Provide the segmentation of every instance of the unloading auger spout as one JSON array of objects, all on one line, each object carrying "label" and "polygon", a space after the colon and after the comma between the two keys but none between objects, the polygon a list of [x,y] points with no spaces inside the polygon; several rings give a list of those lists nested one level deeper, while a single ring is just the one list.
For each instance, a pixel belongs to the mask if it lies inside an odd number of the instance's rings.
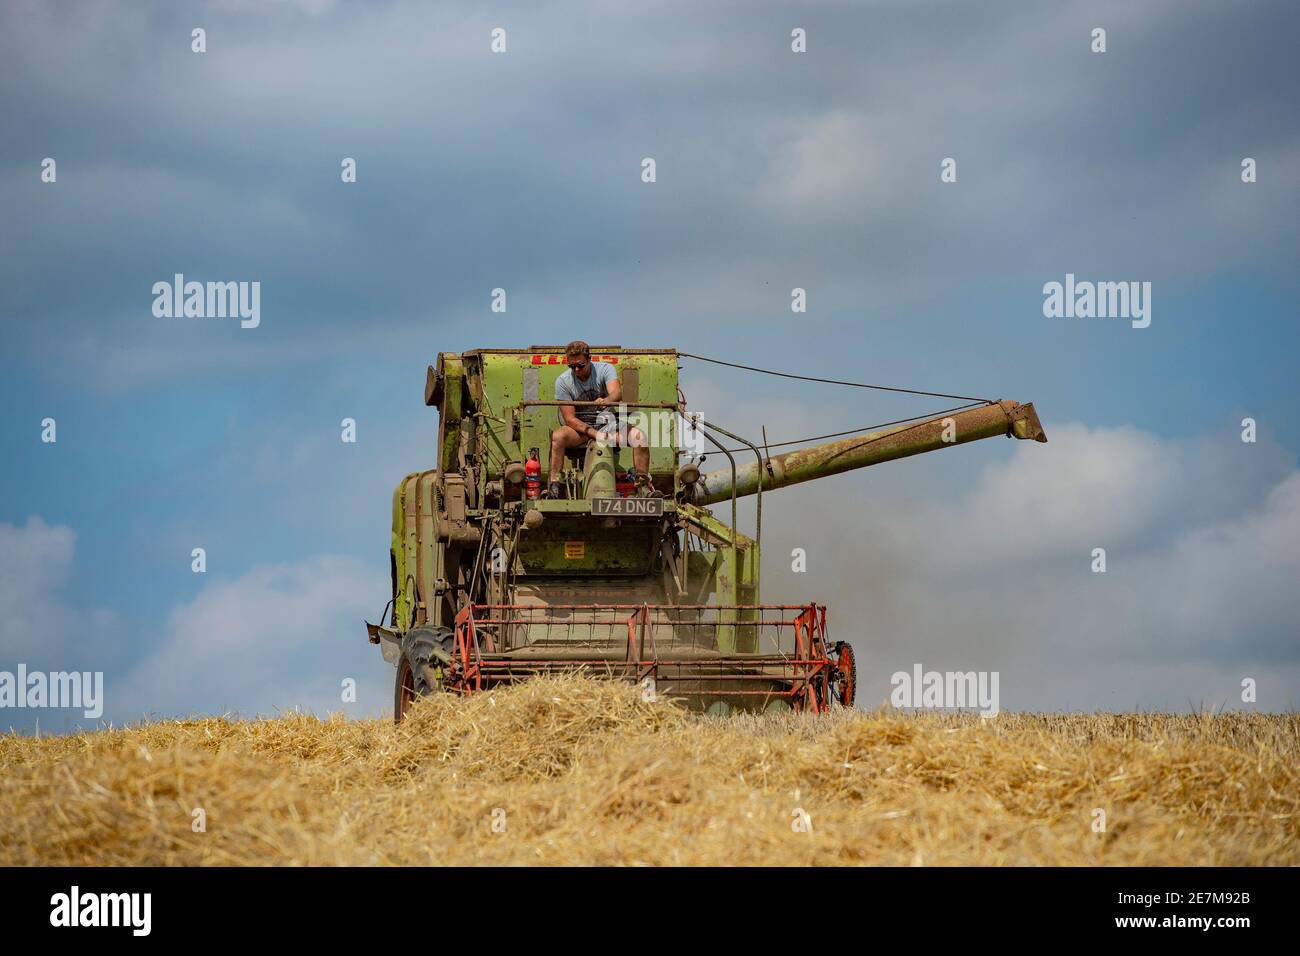
[{"label": "unloading auger spout", "polygon": [[[737,497],[756,494],[762,475],[762,491],[767,491],[885,462],[997,436],[1045,442],[1047,438],[1032,404],[1003,400],[982,407],[956,412],[764,458],[761,471],[757,461],[749,460],[735,468],[735,493]],[[690,500],[700,506],[728,500],[732,494],[732,469],[728,467],[703,474],[691,490]]]}]

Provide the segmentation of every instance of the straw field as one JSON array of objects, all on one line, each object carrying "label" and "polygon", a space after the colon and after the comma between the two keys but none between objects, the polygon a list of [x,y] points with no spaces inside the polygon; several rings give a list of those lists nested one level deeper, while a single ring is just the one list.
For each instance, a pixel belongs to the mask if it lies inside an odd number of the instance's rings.
[{"label": "straw field", "polygon": [[636,687],[570,678],[538,681],[487,697],[427,700],[405,724],[293,715],[261,720],[207,719],[171,721],[51,738],[0,736],[0,864],[330,865],[337,864],[856,865],[1292,865],[1300,863],[1300,715],[1002,715],[987,721],[964,715],[839,712],[829,717],[699,718],[664,702],[645,703]]}]

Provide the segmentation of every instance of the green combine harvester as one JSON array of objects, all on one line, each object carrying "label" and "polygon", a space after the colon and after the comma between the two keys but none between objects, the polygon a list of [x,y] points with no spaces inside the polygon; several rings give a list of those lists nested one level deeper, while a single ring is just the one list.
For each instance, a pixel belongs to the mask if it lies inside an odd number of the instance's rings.
[{"label": "green combine harvester", "polygon": [[[854,706],[856,670],[851,644],[830,642],[822,604],[760,604],[759,584],[762,496],[772,489],[993,436],[1047,441],[1032,405],[1000,400],[776,455],[688,411],[678,387],[678,351],[593,346],[590,358],[615,365],[622,388],[622,411],[648,438],[651,494],[630,495],[620,479],[631,463],[632,449],[592,441],[567,453],[561,479],[565,495],[532,497],[530,457],[547,465],[562,403],[553,399],[556,379],[566,368],[563,346],[533,346],[526,350],[486,349],[441,354],[428,371],[424,402],[441,413],[436,466],[404,477],[394,493],[390,561],[392,597],[379,624],[367,624],[369,638],[397,668],[394,715],[400,721],[418,696],[436,693],[477,693],[544,674],[576,671],[640,683],[648,695],[666,695],[707,713],[788,709],[824,712],[833,705]],[[702,474],[693,455],[679,449],[682,423],[724,466]],[[737,532],[737,498],[758,495],[754,539]],[[708,510],[729,503],[726,520]]]}]

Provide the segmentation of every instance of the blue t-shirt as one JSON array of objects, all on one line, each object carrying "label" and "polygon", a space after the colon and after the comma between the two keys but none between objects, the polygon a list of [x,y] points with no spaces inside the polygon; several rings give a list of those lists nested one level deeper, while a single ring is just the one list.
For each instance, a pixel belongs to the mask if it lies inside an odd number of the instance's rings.
[{"label": "blue t-shirt", "polygon": [[[593,401],[599,398],[608,397],[608,383],[618,379],[618,372],[612,363],[591,361],[588,377],[585,381],[577,378],[572,369],[567,369],[557,379],[555,385],[555,401]],[[586,424],[595,426],[598,415],[607,410],[612,414],[617,414],[612,407],[584,406],[575,406],[576,416]]]}]

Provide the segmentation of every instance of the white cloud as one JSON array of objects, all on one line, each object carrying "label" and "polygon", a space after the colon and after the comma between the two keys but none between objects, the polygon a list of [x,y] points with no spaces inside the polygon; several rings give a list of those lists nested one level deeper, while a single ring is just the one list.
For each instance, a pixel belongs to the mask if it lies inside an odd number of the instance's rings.
[{"label": "white cloud", "polygon": [[755,196],[759,201],[792,207],[803,213],[809,205],[818,212],[850,206],[856,209],[863,203],[888,202],[881,174],[887,158],[881,133],[873,130],[866,113],[840,108],[801,121],[776,145],[768,176]]},{"label": "white cloud", "polygon": [[[988,466],[960,500],[936,503],[922,514],[895,514],[895,532],[947,544],[934,552],[937,566],[1065,554],[1082,548],[1085,555],[1095,546],[1117,547],[1140,536],[1178,505],[1188,489],[1178,481],[1182,456],[1176,445],[1131,427],[1091,429],[1074,423],[1051,428],[1048,447],[1016,442],[1011,454]],[[961,455],[963,450],[953,449],[944,454]]]},{"label": "white cloud", "polygon": [[[236,579],[211,581],[192,601],[176,607],[168,617],[163,642],[131,673],[122,697],[109,699],[110,712],[117,718],[230,711],[268,713],[297,707],[322,714],[335,711],[378,716],[391,707],[392,669],[366,641],[362,618],[376,617],[390,589],[381,562],[362,563],[346,557],[320,556],[294,563],[256,566]],[[346,706],[341,699],[341,683],[346,677],[357,680],[358,703]]]},{"label": "white cloud", "polygon": [[[765,542],[772,551],[764,599],[826,599],[837,636],[854,640],[864,661],[863,698],[871,704],[887,695],[889,674],[917,662],[940,669],[1001,670],[1003,703],[1008,709],[1096,708],[1183,708],[1192,704],[1239,704],[1240,680],[1250,675],[1260,682],[1260,708],[1277,710],[1296,705],[1300,674],[1300,589],[1300,476],[1292,459],[1267,445],[1245,446],[1231,433],[1188,440],[1162,439],[1136,429],[1048,424],[1049,444],[1016,443],[1013,453],[988,464],[965,490],[935,495],[932,482],[903,480],[929,470],[951,469],[962,448],[892,466],[899,481],[875,483],[872,501],[839,478],[776,494],[765,508]],[[789,575],[780,556],[796,543],[809,548],[809,575]],[[1107,549],[1107,573],[1092,573],[1092,550]]]},{"label": "white cloud", "polygon": [[[297,707],[323,714],[341,710],[354,715],[382,715],[391,709],[393,669],[365,639],[363,618],[376,618],[390,590],[384,560],[362,562],[346,557],[318,556],[293,563],[257,566],[233,580],[211,579],[193,600],[176,606],[168,616],[160,640],[151,644],[140,620],[131,642],[115,611],[80,608],[68,596],[77,540],[73,530],[31,517],[23,527],[0,522],[0,669],[13,670],[20,661],[33,670],[77,669],[105,671],[105,719],[130,720],[144,716],[235,711],[268,713]],[[357,681],[357,702],[345,705],[341,699],[341,680],[350,677]],[[23,725],[41,715],[35,712],[5,712],[5,724]],[[63,719],[46,714],[42,726]]]},{"label": "white cloud", "polygon": [[1153,640],[1153,649],[1181,657],[1231,661],[1240,659],[1243,651],[1259,663],[1295,665],[1300,659],[1300,506],[1300,475],[1297,471],[1273,488],[1256,509],[1240,518],[1187,529],[1167,550],[1141,555],[1135,563],[1127,596],[1132,605],[1146,612],[1139,620]]},{"label": "white cloud", "polygon": [[69,604],[65,592],[72,574],[76,540],[74,530],[62,525],[50,526],[34,515],[22,526],[0,522],[0,668],[10,668],[20,661],[34,668],[66,667],[86,670],[111,650],[118,635],[116,615],[106,610],[80,609]]}]

